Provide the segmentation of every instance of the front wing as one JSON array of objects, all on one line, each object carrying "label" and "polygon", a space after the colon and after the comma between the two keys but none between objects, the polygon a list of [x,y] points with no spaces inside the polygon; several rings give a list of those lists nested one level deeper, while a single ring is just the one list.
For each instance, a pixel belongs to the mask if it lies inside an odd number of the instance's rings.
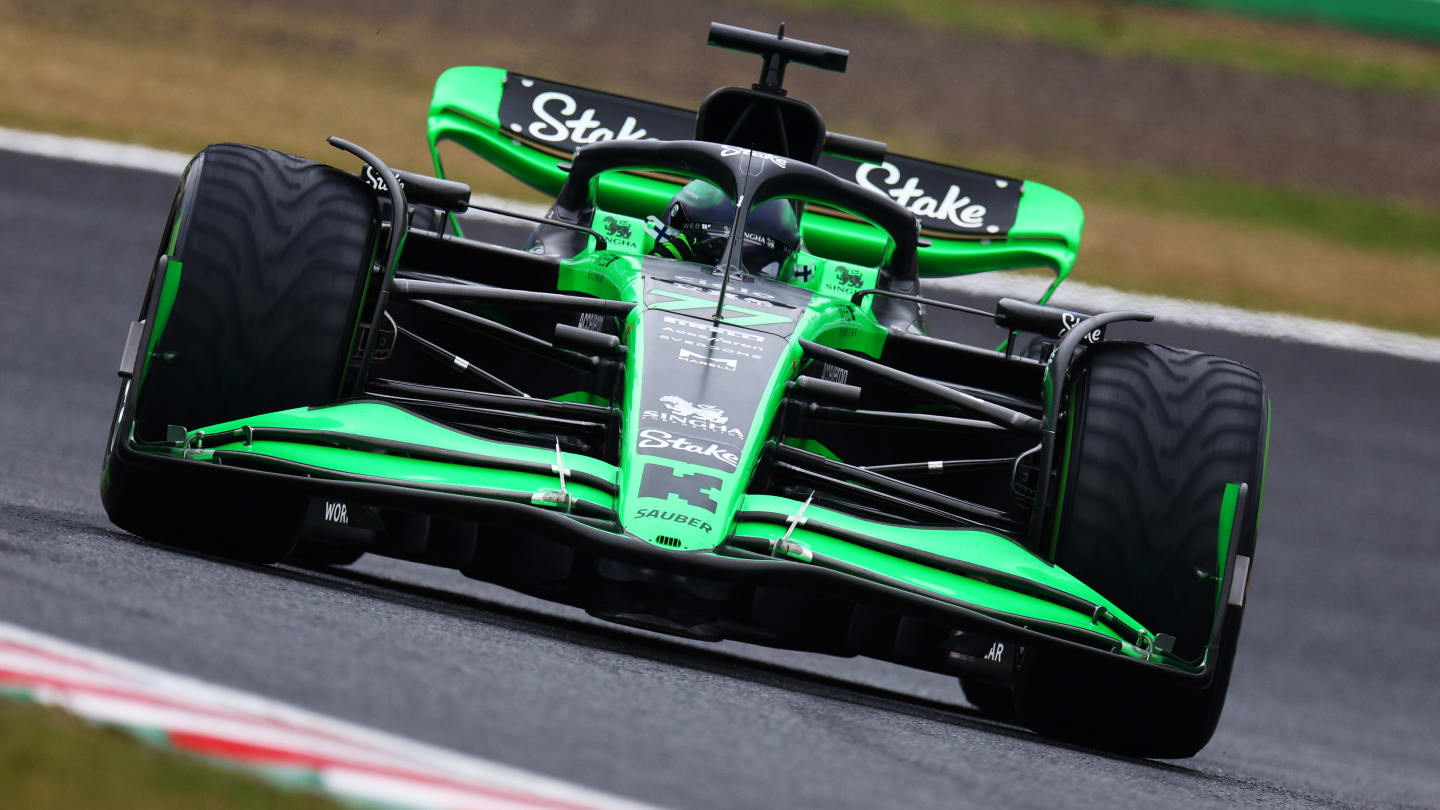
[{"label": "front wing", "polygon": [[1214,645],[1199,666],[1169,656],[1164,642],[1088,586],[1007,538],[982,530],[892,525],[769,495],[745,495],[725,543],[706,552],[669,550],[625,534],[615,511],[618,468],[588,456],[479,438],[426,419],[391,403],[362,401],[284,411],[194,431],[170,446],[117,442],[116,459],[177,483],[176,490],[308,501],[301,537],[460,568],[470,575],[576,606],[616,621],[697,638],[727,638],[842,655],[867,655],[929,670],[997,681],[1007,680],[1026,647],[1061,647],[1168,674],[1180,686],[1203,687],[1213,674]]}]

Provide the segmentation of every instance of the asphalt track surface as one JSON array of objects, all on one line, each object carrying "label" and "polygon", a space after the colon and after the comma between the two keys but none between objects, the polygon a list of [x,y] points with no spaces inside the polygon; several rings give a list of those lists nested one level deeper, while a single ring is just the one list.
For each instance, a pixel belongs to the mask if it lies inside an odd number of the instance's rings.
[{"label": "asphalt track surface", "polygon": [[[1063,745],[981,718],[967,707],[952,679],[864,660],[790,654],[730,642],[709,646],[622,628],[441,570],[376,558],[336,571],[240,565],[157,546],[111,527],[96,494],[100,457],[117,385],[114,373],[128,322],[135,314],[173,186],[170,176],[0,153],[0,619],[135,659],[389,731],[649,802],[678,807],[1031,807],[1440,806],[1440,428],[1440,364],[1154,325],[1127,332],[1232,356],[1263,372],[1275,406],[1270,468],[1247,621],[1226,711],[1213,742],[1194,759],[1175,762],[1136,761]],[[942,318],[931,325],[939,335],[960,334],[957,322]]]}]

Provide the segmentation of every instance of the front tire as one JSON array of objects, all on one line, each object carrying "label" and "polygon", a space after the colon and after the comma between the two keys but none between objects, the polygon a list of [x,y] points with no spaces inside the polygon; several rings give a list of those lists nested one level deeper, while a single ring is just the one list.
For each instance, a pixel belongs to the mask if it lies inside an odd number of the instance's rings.
[{"label": "front tire", "polygon": [[141,316],[149,321],[149,344],[140,346],[133,374],[123,388],[102,479],[102,501],[113,523],[146,537],[258,562],[276,562],[291,551],[303,516],[303,501],[257,489],[219,492],[193,483],[182,473],[159,472],[134,462],[135,453],[120,446],[130,440],[164,441],[169,424],[194,429],[270,412],[335,400],[343,383],[368,276],[376,213],[375,197],[355,177],[303,158],[250,146],[217,143],[197,155],[182,176]]},{"label": "front tire", "polygon": [[[1226,608],[1216,584],[1224,563],[1219,557],[1222,502],[1228,485],[1248,484],[1245,512],[1233,516],[1239,523],[1237,555],[1254,556],[1268,425],[1268,402],[1259,374],[1243,365],[1211,355],[1140,343],[1103,343],[1089,349],[1070,389],[1068,435],[1052,551],[1056,563],[1101,593],[1151,631],[1174,636],[1174,655],[1199,664],[1210,640],[1216,610]],[[1045,734],[1140,756],[1187,757],[1201,749],[1212,736],[1224,704],[1240,627],[1238,610],[1223,626],[1216,660],[1207,662],[1214,674],[1204,687],[1180,686],[1162,673],[1062,651],[1028,650],[1018,679],[1016,705],[1023,723]]]}]

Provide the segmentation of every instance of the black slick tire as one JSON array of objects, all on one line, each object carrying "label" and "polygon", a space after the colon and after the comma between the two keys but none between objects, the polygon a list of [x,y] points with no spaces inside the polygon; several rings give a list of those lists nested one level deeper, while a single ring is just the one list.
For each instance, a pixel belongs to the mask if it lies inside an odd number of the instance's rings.
[{"label": "black slick tire", "polygon": [[[1211,355],[1149,344],[1105,342],[1088,350],[1070,388],[1067,451],[1064,455],[1053,552],[1055,563],[1088,584],[1155,633],[1174,636],[1174,654],[1197,664],[1204,655],[1219,608],[1217,541],[1226,484],[1247,484],[1248,494],[1239,522],[1237,553],[1253,559],[1260,505],[1268,424],[1268,400],[1258,373],[1238,363]],[[1045,734],[1134,755],[1156,757],[1190,757],[1210,740],[1223,707],[1240,628],[1238,610],[1223,623],[1217,660],[1210,661],[1213,676],[1202,687],[1097,656],[1028,649],[1017,680],[1016,706],[1023,723]]]},{"label": "black slick tire", "polygon": [[[148,345],[141,345],[133,379],[123,388],[102,480],[102,500],[113,523],[148,538],[257,562],[277,562],[292,550],[303,514],[304,501],[258,488],[221,491],[194,485],[183,473],[158,473],[119,449],[131,434],[141,442],[163,441],[170,424],[194,429],[279,410],[332,401],[339,395],[354,339],[371,257],[377,206],[373,195],[353,176],[303,158],[252,146],[216,143],[197,155],[182,175],[140,318],[147,320]],[[125,414],[128,386],[139,386],[127,422]]]}]

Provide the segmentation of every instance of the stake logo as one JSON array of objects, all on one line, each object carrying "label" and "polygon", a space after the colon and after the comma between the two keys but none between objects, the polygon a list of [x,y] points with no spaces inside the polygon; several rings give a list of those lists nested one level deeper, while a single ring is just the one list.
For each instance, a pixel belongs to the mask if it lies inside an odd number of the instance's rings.
[{"label": "stake logo", "polygon": [[713,442],[699,443],[686,438],[674,435],[667,431],[647,428],[640,431],[638,447],[642,449],[672,449],[699,456],[708,459],[714,459],[733,470],[738,466],[738,455]]},{"label": "stake logo", "polygon": [[627,116],[618,130],[606,126],[596,118],[596,108],[586,107],[579,115],[572,118],[564,117],[574,115],[579,107],[574,97],[564,92],[550,91],[537,94],[530,108],[537,120],[524,127],[519,124],[511,124],[512,130],[525,132],[536,139],[552,143],[563,143],[568,142],[580,145],[613,140],[647,139],[647,131],[639,126],[635,116]]},{"label": "stake logo", "polygon": [[[366,164],[362,172],[362,181],[373,190],[380,192],[388,192],[388,184],[380,174],[373,166]],[[402,191],[404,188],[404,182],[397,177]]]},{"label": "stake logo", "polygon": [[[1076,313],[1066,312],[1061,315],[1062,327],[1057,335],[1062,337],[1083,321],[1087,317]],[[1088,332],[1082,340],[1088,344],[1094,344],[1103,340],[1104,332],[1104,327],[1100,327]]]},{"label": "stake logo", "polygon": [[[973,202],[971,197],[962,195],[960,187],[952,184],[940,200],[919,185],[919,179],[914,176],[903,178],[901,170],[893,163],[887,161],[877,166],[873,164],[864,164],[856,170],[855,179],[858,184],[875,191],[888,195],[917,216],[946,221],[957,227],[974,230],[983,228],[990,233],[995,233],[1000,229],[995,225],[986,226],[985,219],[988,208],[984,205]],[[884,187],[873,182],[869,177],[876,169],[884,172],[882,183]],[[997,185],[1006,181],[996,179]]]}]

